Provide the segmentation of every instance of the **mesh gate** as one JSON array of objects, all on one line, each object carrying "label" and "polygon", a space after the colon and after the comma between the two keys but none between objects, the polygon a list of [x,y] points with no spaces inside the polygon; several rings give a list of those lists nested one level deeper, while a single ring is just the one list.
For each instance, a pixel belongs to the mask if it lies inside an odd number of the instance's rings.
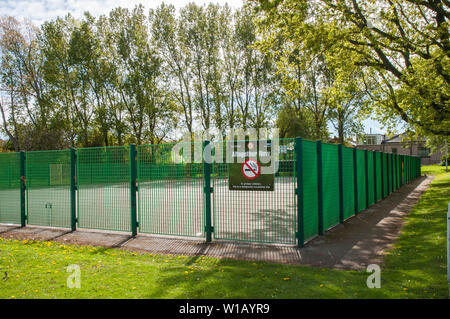
[{"label": "mesh gate", "polygon": [[[213,216],[214,238],[219,239],[273,243],[295,244],[296,220],[296,200],[295,189],[296,185],[295,170],[295,139],[279,139],[279,168],[274,178],[274,191],[229,190],[229,184],[228,177],[230,164],[214,162],[212,166],[213,192]],[[226,147],[226,142],[213,143],[213,149],[220,147]]]},{"label": "mesh gate", "polygon": [[128,146],[118,147],[82,148],[77,150],[77,180],[78,186],[77,199],[78,223],[79,227],[84,228],[124,231],[130,231],[131,227],[130,188],[130,154]]},{"label": "mesh gate", "polygon": [[[139,226],[140,232],[146,233],[181,236],[198,237],[204,237],[204,216],[203,205],[204,201],[203,188],[203,163],[184,163],[172,157],[172,151],[176,144],[161,144],[159,145],[148,145],[138,146],[138,204]],[[201,147],[201,143],[181,143],[177,145],[190,148]]]},{"label": "mesh gate", "polygon": [[70,150],[62,150],[58,151],[35,151],[26,153],[27,213],[27,220],[29,224],[36,225],[62,227],[70,227],[71,223],[70,206]]},{"label": "mesh gate", "polygon": [[10,223],[19,224],[21,220],[20,209],[20,153],[2,153],[0,156],[0,223]]}]

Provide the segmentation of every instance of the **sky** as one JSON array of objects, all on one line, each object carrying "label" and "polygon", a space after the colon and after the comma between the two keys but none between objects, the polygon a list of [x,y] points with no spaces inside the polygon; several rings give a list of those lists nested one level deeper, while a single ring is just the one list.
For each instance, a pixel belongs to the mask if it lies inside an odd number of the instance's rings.
[{"label": "sky", "polygon": [[[201,5],[212,1],[205,0],[149,0],[145,1],[139,0],[0,0],[0,15],[9,15],[18,18],[28,18],[34,23],[38,25],[42,24],[46,20],[53,19],[59,16],[64,16],[69,13],[76,17],[82,17],[84,11],[89,11],[92,15],[97,16],[108,13],[112,9],[117,7],[132,8],[141,3],[148,9],[158,7],[163,1],[167,4],[172,4],[177,8],[183,7],[190,2],[194,2]],[[243,0],[228,0],[226,1],[213,1],[212,2],[222,4],[228,3],[229,7],[236,8],[243,5]]]},{"label": "sky", "polygon": [[[27,18],[37,25],[41,24],[45,21],[61,16],[62,17],[70,13],[75,17],[82,18],[84,11],[88,11],[95,16],[109,13],[113,8],[120,7],[132,8],[141,3],[148,9],[158,7],[163,1],[167,4],[172,4],[177,8],[183,7],[190,2],[194,2],[200,5],[212,2],[208,0],[149,0],[145,1],[139,0],[0,0],[0,16],[5,15],[13,16],[19,19]],[[380,123],[374,120],[364,120],[365,133],[384,133]],[[211,1],[215,3],[223,4],[227,3],[231,8],[237,8],[243,5],[244,0],[228,0],[226,1]]]}]

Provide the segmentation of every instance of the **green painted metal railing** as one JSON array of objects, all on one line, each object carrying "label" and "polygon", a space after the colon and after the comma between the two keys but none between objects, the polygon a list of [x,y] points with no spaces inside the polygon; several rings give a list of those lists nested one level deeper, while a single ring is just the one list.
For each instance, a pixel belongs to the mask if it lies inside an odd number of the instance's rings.
[{"label": "green painted metal railing", "polygon": [[[64,227],[72,229],[85,228],[130,232],[132,236],[142,233],[176,236],[201,237],[208,241],[215,239],[303,245],[312,238],[321,234],[387,196],[403,185],[420,176],[420,159],[416,157],[360,150],[298,138],[277,140],[279,147],[278,170],[274,175],[274,191],[231,191],[228,184],[229,164],[214,158],[220,148],[226,149],[226,142],[214,142],[86,148],[52,151],[0,153],[0,223]],[[191,151],[191,159],[184,158],[173,149],[180,146]]]}]

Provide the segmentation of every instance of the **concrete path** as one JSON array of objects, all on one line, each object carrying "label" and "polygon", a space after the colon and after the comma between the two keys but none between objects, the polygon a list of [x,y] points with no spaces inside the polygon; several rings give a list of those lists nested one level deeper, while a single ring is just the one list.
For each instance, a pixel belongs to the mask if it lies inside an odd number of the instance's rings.
[{"label": "concrete path", "polygon": [[45,227],[29,226],[24,228],[8,225],[0,225],[0,237],[15,239],[42,240],[48,240],[70,244],[100,246],[152,253],[197,256],[203,255],[221,258],[226,258],[294,264],[342,269],[351,269],[360,270],[372,263],[382,264],[383,258],[383,252],[397,239],[404,221],[404,217],[417,202],[432,181],[433,177],[421,177],[391,194],[385,199],[377,203],[329,231],[324,235],[314,239],[301,249],[290,246],[215,241],[209,244],[197,239],[184,239],[145,235],[139,235],[135,238],[131,238],[128,234],[111,232],[84,230],[73,232],[66,230]]}]

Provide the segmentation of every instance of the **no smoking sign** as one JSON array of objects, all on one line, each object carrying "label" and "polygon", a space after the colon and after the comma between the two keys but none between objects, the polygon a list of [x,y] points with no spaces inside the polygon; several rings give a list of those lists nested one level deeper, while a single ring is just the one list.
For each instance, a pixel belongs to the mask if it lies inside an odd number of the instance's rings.
[{"label": "no smoking sign", "polygon": [[252,159],[248,159],[243,163],[241,167],[241,171],[244,177],[247,179],[253,180],[259,176],[261,172],[261,168],[259,163],[256,160]]},{"label": "no smoking sign", "polygon": [[272,160],[271,153],[271,141],[249,141],[244,143],[232,142],[232,152],[233,162],[228,164],[229,165],[228,172],[229,175],[228,180],[229,190],[238,191],[274,191],[274,177],[275,173],[271,171]]}]

